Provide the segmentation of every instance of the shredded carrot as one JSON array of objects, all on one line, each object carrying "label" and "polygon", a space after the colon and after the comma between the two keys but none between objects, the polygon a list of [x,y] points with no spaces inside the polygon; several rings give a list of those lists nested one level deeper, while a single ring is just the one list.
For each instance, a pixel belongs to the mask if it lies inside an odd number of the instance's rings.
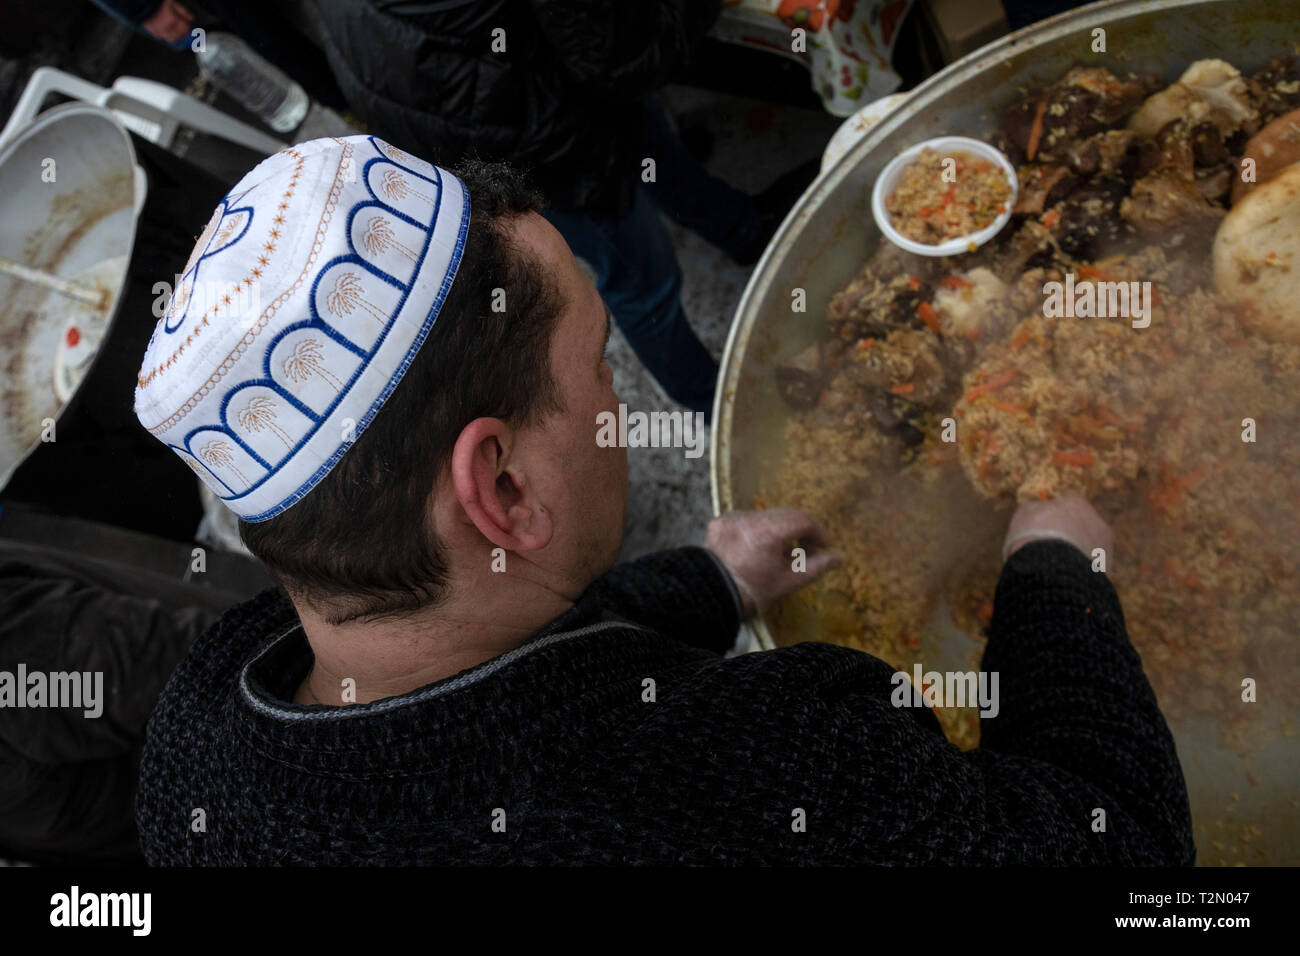
[{"label": "shredded carrot", "polygon": [[984,383],[973,388],[966,394],[965,399],[968,403],[979,396],[997,389],[1011,382],[1019,372],[1015,369],[1009,369],[994,376]]},{"label": "shredded carrot", "polygon": [[985,600],[980,606],[976,612],[976,616],[978,620],[985,624],[989,623],[993,614],[993,602],[990,600]]},{"label": "shredded carrot", "polygon": [[909,286],[912,290],[919,290],[921,283],[920,277],[914,276],[909,276],[907,281]]},{"label": "shredded carrot", "polygon": [[978,341],[982,336],[982,330],[978,327],[973,327],[965,332],[965,338],[969,341]]},{"label": "shredded carrot", "polygon": [[874,344],[876,340],[872,337],[867,337],[859,341],[857,347],[859,350],[864,352],[870,349]]},{"label": "shredded carrot", "polygon": [[1047,103],[1046,96],[1039,101],[1031,127],[1026,149],[1026,157],[1032,162],[1037,152],[1043,129],[1043,124]]},{"label": "shredded carrot", "polygon": [[1089,265],[1081,265],[1078,270],[1080,277],[1098,279],[1105,281],[1114,281],[1116,277],[1105,271]]},{"label": "shredded carrot", "polygon": [[936,333],[940,333],[940,324],[938,316],[929,302],[922,302],[918,307],[918,313],[920,317],[930,329]]},{"label": "shredded carrot", "polygon": [[958,275],[950,275],[944,277],[939,280],[939,284],[944,287],[952,289],[957,289],[973,287],[973,283]]},{"label": "shredded carrot", "polygon": [[896,395],[905,395],[912,394],[915,389],[914,383],[903,383],[890,387],[890,392]]},{"label": "shredded carrot", "polygon": [[1081,412],[1072,417],[1083,425],[1085,429],[1094,431],[1099,428],[1103,427],[1103,423],[1097,418],[1085,412]]},{"label": "shredded carrot", "polygon": [[1012,351],[1019,351],[1027,342],[1031,335],[1031,331],[1027,326],[1019,331],[1012,341],[1011,346]]},{"label": "shredded carrot", "polygon": [[1056,225],[1060,218],[1059,213],[1056,209],[1052,209],[1043,217],[1042,222],[1044,226],[1050,230]]},{"label": "shredded carrot", "polygon": [[993,399],[990,403],[997,409],[1015,414],[1022,414],[1032,419],[1032,413],[1027,409],[1022,406],[1009,402]]},{"label": "shredded carrot", "polygon": [[1086,466],[1094,463],[1094,457],[1091,452],[1053,451],[1053,460],[1061,464],[1070,464],[1082,466]]}]

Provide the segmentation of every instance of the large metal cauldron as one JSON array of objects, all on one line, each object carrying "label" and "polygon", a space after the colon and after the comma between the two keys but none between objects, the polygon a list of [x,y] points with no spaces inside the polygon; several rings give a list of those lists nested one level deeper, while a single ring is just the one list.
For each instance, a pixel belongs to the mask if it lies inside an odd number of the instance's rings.
[{"label": "large metal cauldron", "polygon": [[[984,138],[996,131],[1004,108],[1029,90],[1052,83],[1074,64],[1158,73],[1172,83],[1193,60],[1217,56],[1250,73],[1273,56],[1290,51],[1300,32],[1300,0],[1110,0],[1055,17],[1013,34],[958,61],[914,91],[899,109],[882,120],[813,186],[788,217],[759,264],[742,297],[726,349],[715,407],[712,479],[715,512],[751,507],[763,471],[780,463],[788,408],[776,391],[774,369],[824,334],[824,315],[833,293],[844,286],[881,239],[870,210],[871,188],[878,173],[895,154],[918,141],[948,133]],[[1295,802],[1300,790],[1300,767],[1294,738],[1271,742],[1244,754],[1222,747],[1216,725],[1206,721],[1173,727],[1191,794],[1199,857],[1204,862],[1241,856],[1256,862],[1300,865],[1300,821]],[[758,620],[753,626],[762,647],[823,638],[813,627],[777,632],[772,621]],[[792,289],[805,289],[807,312],[791,312]],[[1107,54],[1092,53],[1092,31],[1105,29]],[[1296,720],[1290,706],[1276,706],[1276,721]],[[934,665],[943,669],[943,646],[935,648]]]}]

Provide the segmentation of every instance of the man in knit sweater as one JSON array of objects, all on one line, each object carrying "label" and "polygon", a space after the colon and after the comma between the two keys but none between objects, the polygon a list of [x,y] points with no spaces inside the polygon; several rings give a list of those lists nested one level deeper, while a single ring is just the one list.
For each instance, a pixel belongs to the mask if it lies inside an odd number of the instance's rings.
[{"label": "man in knit sweater", "polygon": [[[731,515],[710,524],[705,543],[616,566],[626,495],[626,451],[596,443],[597,416],[618,406],[603,353],[610,320],[597,292],[516,179],[501,167],[467,166],[455,177],[367,138],[303,144],[255,169],[214,215],[185,274],[239,277],[288,231],[309,236],[268,269],[261,301],[281,304],[224,334],[218,312],[186,343],[191,305],[174,302],[146,356],[136,403],[143,424],[174,447],[240,516],[243,538],[283,585],[228,612],[195,646],[169,682],[150,722],[136,813],[144,852],[153,864],[940,864],[1191,863],[1194,857],[1187,797],[1173,742],[1127,635],[1116,592],[1087,556],[1112,544],[1108,528],[1081,498],[1023,505],[1012,520],[983,669],[999,673],[997,715],[982,721],[981,747],[964,753],[948,743],[926,707],[898,707],[893,668],[864,653],[819,642],[728,658],[742,620],[819,575],[836,560],[814,520],[790,508]],[[806,571],[791,570],[792,542],[809,550]],[[402,361],[383,359],[385,343],[396,340]]]}]

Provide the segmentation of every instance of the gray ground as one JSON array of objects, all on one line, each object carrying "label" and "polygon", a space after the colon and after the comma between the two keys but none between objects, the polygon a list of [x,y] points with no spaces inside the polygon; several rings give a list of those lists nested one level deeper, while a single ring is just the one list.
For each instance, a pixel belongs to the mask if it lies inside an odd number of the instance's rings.
[{"label": "gray ground", "polygon": [[[714,153],[707,166],[714,175],[747,192],[758,192],[781,174],[820,154],[839,122],[829,115],[793,108],[774,107],[757,102],[685,88],[672,88],[664,95],[676,117],[705,123],[715,137]],[[628,448],[630,480],[628,512],[622,558],[627,559],[667,547],[700,542],[712,513],[708,448],[700,458],[687,459],[680,448]],[[735,310],[752,269],[741,267],[694,234],[669,223],[684,276],[683,298],[687,312],[703,343],[720,359]],[[610,360],[615,372],[615,387],[629,411],[683,410],[663,394],[616,330],[611,343]]]}]

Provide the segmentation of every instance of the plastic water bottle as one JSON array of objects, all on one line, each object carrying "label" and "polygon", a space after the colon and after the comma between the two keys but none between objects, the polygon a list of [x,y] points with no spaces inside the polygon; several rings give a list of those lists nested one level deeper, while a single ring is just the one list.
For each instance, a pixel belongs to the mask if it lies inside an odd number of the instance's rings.
[{"label": "plastic water bottle", "polygon": [[276,133],[287,133],[301,125],[311,104],[308,96],[300,85],[253,50],[240,37],[224,32],[212,32],[207,35],[203,49],[196,51],[200,71],[214,85],[261,119]]}]

